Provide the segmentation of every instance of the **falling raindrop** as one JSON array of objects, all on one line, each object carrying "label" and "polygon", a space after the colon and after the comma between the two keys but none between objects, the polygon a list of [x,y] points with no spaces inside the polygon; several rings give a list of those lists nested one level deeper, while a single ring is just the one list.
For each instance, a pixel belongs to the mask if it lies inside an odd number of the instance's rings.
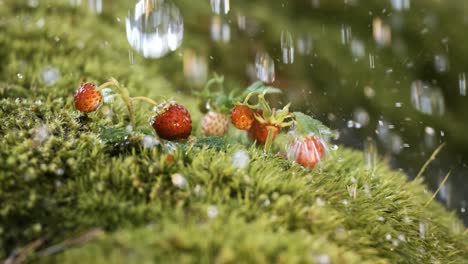
[{"label": "falling raindrop", "polygon": [[373,27],[373,35],[375,40],[378,45],[382,46],[386,46],[390,44],[391,42],[391,29],[389,25],[384,24],[382,20],[378,17],[374,18],[372,25]]},{"label": "falling raindrop", "polygon": [[88,6],[89,10],[93,13],[100,14],[102,13],[102,0],[88,0]]},{"label": "falling raindrop", "polygon": [[282,60],[284,64],[290,64],[294,63],[294,45],[291,33],[288,31],[283,31],[281,34],[281,44],[282,56]]},{"label": "falling raindrop", "polygon": [[211,21],[211,31],[210,29],[211,35],[211,39],[217,42],[222,42],[226,43],[230,41],[231,37],[231,30],[230,25],[219,16],[214,16]]},{"label": "falling raindrop", "polygon": [[414,107],[419,111],[425,114],[432,114],[443,115],[445,111],[445,103],[443,95],[440,89],[436,87],[432,87],[429,85],[418,80],[411,83],[411,100]]},{"label": "falling raindrop", "polygon": [[130,12],[126,19],[126,31],[129,44],[146,58],[159,58],[176,49],[182,44],[183,34],[183,18],[178,8],[169,0],[140,0],[135,6],[133,16]]},{"label": "falling raindrop", "polygon": [[436,139],[435,131],[434,128],[430,127],[425,127],[425,133],[424,140],[426,147],[431,148],[435,147]]},{"label": "falling raindrop", "polygon": [[339,146],[338,148],[338,145],[334,144],[329,148],[334,151],[338,150]]},{"label": "falling raindrop", "polygon": [[196,85],[202,85],[206,81],[208,73],[208,67],[207,62],[205,58],[199,55],[194,51],[190,49],[184,50],[183,61],[183,69],[185,77],[188,81]]},{"label": "falling raindrop", "polygon": [[369,53],[369,65],[370,69],[375,69],[375,58],[373,54],[371,53]]},{"label": "falling raindrop", "polygon": [[48,86],[53,85],[57,82],[60,77],[60,72],[57,68],[53,67],[47,67],[42,71],[41,76],[41,78],[44,84]]},{"label": "falling raindrop", "polygon": [[352,53],[354,57],[359,58],[363,58],[365,55],[365,47],[363,41],[362,41],[358,39],[354,39],[351,41],[350,48]]},{"label": "falling raindrop", "polygon": [[419,235],[421,239],[425,239],[426,237],[426,233],[427,225],[425,223],[421,222],[419,224]]},{"label": "falling raindrop", "polygon": [[459,74],[459,91],[461,96],[466,96],[466,76],[464,72]]},{"label": "falling raindrop", "polygon": [[228,13],[230,10],[230,0],[210,0],[212,9],[213,12],[219,15],[220,14],[228,14]]},{"label": "falling raindrop", "polygon": [[341,42],[343,45],[347,45],[350,41],[352,38],[352,31],[350,26],[348,25],[343,24],[341,27]]},{"label": "falling raindrop", "polygon": [[400,11],[405,10],[409,10],[410,8],[410,0],[391,0],[392,6],[394,9],[395,10]]},{"label": "falling raindrop", "polygon": [[311,53],[312,49],[312,39],[311,35],[307,34],[302,34],[297,37],[296,44],[297,52],[302,55],[307,55]]},{"label": "falling raindrop", "polygon": [[233,167],[240,169],[242,169],[248,166],[250,162],[250,157],[248,152],[244,150],[239,150],[235,152],[232,157],[231,160]]},{"label": "falling raindrop", "polygon": [[442,54],[438,54],[434,56],[434,66],[436,71],[440,73],[444,73],[448,71],[449,69],[449,62],[447,56],[446,56]]},{"label": "falling raindrop", "polygon": [[18,79],[23,79],[23,77],[24,77],[22,73],[17,73],[16,75]]},{"label": "falling raindrop", "polygon": [[377,146],[375,140],[371,138],[367,138],[364,144],[364,158],[366,169],[369,171],[374,171],[376,167],[377,161],[377,157],[378,151]]},{"label": "falling raindrop", "polygon": [[129,61],[130,65],[133,65],[134,63],[134,54],[133,50],[129,49]]},{"label": "falling raindrop", "polygon": [[275,68],[274,61],[267,52],[261,51],[262,52],[258,52],[255,59],[255,63],[256,75],[258,79],[266,83],[270,83],[274,82],[275,78]]}]

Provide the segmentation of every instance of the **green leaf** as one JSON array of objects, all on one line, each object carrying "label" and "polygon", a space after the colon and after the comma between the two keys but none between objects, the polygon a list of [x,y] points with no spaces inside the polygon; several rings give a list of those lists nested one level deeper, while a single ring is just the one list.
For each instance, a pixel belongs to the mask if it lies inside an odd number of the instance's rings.
[{"label": "green leaf", "polygon": [[262,82],[258,81],[254,83],[247,88],[244,93],[245,96],[250,93],[257,93],[262,94],[260,93],[271,94],[275,94],[282,93],[282,91],[278,88],[273,87],[269,86],[267,86]]},{"label": "green leaf", "polygon": [[126,128],[115,128],[102,126],[100,132],[100,137],[103,142],[104,143],[108,144],[109,143],[116,143],[124,141],[127,136],[129,136],[129,133],[124,129]]},{"label": "green leaf", "polygon": [[332,136],[336,133],[333,131],[318,120],[315,119],[310,116],[305,114],[301,112],[294,112],[294,114],[296,122],[296,128],[297,130],[300,134],[305,136],[311,133],[315,134],[319,136],[323,136],[330,137]]}]

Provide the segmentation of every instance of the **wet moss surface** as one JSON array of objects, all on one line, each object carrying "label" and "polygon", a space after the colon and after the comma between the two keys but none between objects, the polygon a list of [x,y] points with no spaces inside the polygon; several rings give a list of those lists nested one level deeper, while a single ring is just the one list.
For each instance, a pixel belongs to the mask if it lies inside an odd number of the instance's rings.
[{"label": "wet moss surface", "polygon": [[[342,148],[331,152],[321,168],[306,170],[273,154],[264,155],[260,149],[239,143],[244,136],[231,133],[227,139],[203,139],[185,144],[147,144],[155,136],[149,126],[150,109],[140,107],[137,127],[134,132],[126,132],[127,120],[124,108],[118,100],[111,106],[102,107],[97,113],[85,117],[73,109],[72,94],[83,79],[103,82],[112,76],[124,82],[131,92],[151,97],[160,95],[173,96],[189,108],[196,125],[200,118],[195,100],[190,96],[177,93],[172,80],[165,78],[156,64],[146,60],[130,66],[128,62],[128,46],[119,36],[121,29],[112,22],[112,17],[97,17],[84,10],[70,7],[67,1],[54,1],[34,9],[17,1],[0,4],[0,55],[2,59],[0,93],[0,259],[26,255],[31,262],[59,263],[230,262],[269,263],[273,262],[352,263],[465,263],[468,258],[468,238],[463,225],[454,214],[435,202],[430,202],[431,195],[420,181],[408,182],[404,174],[390,170],[385,164],[379,163],[373,173],[366,170],[362,153]],[[247,167],[239,169],[233,166],[232,157],[239,151],[246,151],[251,159]],[[60,70],[60,78],[53,84],[45,82],[42,75],[49,66]]]}]

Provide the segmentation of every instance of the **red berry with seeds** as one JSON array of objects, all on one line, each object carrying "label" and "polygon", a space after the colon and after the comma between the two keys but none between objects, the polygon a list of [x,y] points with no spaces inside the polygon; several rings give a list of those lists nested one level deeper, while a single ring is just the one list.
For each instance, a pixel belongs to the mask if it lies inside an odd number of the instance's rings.
[{"label": "red berry with seeds", "polygon": [[315,136],[309,136],[305,138],[296,138],[288,145],[287,150],[287,155],[289,159],[294,161],[306,168],[312,168],[316,166],[320,161],[324,159],[326,152],[326,146],[324,141],[319,138]]},{"label": "red berry with seeds", "polygon": [[152,125],[159,137],[163,139],[170,140],[186,139],[190,136],[192,129],[192,122],[190,114],[184,106],[174,103],[166,104],[160,106],[161,110],[157,113],[153,120]]},{"label": "red berry with seeds", "polygon": [[267,124],[263,124],[256,120],[253,123],[252,127],[250,128],[248,132],[250,137],[257,142],[257,144],[265,145],[265,144],[267,140],[269,131],[271,131],[272,135],[272,139],[275,139],[279,132],[281,128],[276,126],[275,125],[266,123]]},{"label": "red berry with seeds", "polygon": [[255,120],[254,113],[252,109],[245,105],[238,104],[237,103],[231,111],[231,121],[234,126],[239,129],[244,130],[249,130],[252,126]]},{"label": "red berry with seeds", "polygon": [[76,109],[84,113],[96,111],[99,106],[100,106],[103,99],[101,92],[96,90],[96,85],[93,83],[83,83],[79,89],[76,92],[74,96],[74,102]]},{"label": "red berry with seeds", "polygon": [[203,135],[208,136],[222,136],[227,132],[229,120],[227,116],[223,114],[211,111],[204,116],[201,122],[201,126]]}]

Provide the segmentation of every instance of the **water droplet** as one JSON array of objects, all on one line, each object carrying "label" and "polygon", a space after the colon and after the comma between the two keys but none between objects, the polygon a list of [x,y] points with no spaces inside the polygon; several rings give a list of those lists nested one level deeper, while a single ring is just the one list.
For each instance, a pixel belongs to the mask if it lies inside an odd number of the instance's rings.
[{"label": "water droplet", "polygon": [[350,48],[352,53],[354,57],[359,58],[363,58],[365,55],[365,47],[364,42],[358,39],[354,39],[351,41]]},{"label": "water droplet", "polygon": [[466,96],[466,76],[464,72],[459,74],[459,92],[461,96]]},{"label": "water droplet", "polygon": [[230,41],[231,37],[231,32],[230,25],[219,16],[214,16],[211,21],[211,31],[210,29],[211,35],[211,39],[217,42],[222,42],[226,43]]},{"label": "water droplet", "polygon": [[377,157],[378,151],[377,146],[375,140],[371,138],[367,138],[367,139],[364,144],[364,158],[366,169],[369,171],[374,171],[376,167],[377,163]]},{"label": "water droplet", "polygon": [[307,55],[311,53],[312,49],[312,37],[308,34],[302,34],[298,36],[296,42],[297,52],[302,55]]},{"label": "water droplet", "polygon": [[89,9],[92,13],[101,14],[103,9],[102,6],[102,0],[88,0],[88,7]]},{"label": "water droplet", "polygon": [[372,28],[373,26],[373,35],[374,39],[378,45],[382,46],[386,46],[390,44],[391,42],[391,30],[390,26],[386,25],[379,17],[377,17],[373,19]]},{"label": "water droplet", "polygon": [[23,79],[23,77],[24,77],[22,73],[17,73],[17,78],[19,79]]},{"label": "water droplet", "polygon": [[270,83],[274,82],[275,78],[275,68],[274,61],[267,52],[258,52],[256,56],[255,63],[256,74],[258,79],[266,83]]},{"label": "water droplet", "polygon": [[448,71],[449,69],[449,62],[447,56],[443,54],[438,54],[434,56],[434,66],[436,71],[440,73],[444,73]]},{"label": "water droplet", "polygon": [[217,207],[213,206],[209,206],[207,209],[207,214],[209,218],[216,218],[218,214],[218,210]]},{"label": "water droplet", "polygon": [[341,27],[341,42],[343,45],[347,45],[350,41],[352,38],[352,30],[350,26],[348,25],[343,24]]},{"label": "water droplet", "polygon": [[369,53],[369,65],[370,69],[375,69],[375,58],[373,54],[371,53]]},{"label": "water droplet", "polygon": [[410,8],[410,0],[391,0],[392,8],[393,6],[394,10],[400,11],[405,10],[409,10]]},{"label": "water droplet", "polygon": [[34,8],[38,7],[39,3],[39,0],[28,0],[28,2],[27,2],[29,7]]},{"label": "water droplet", "polygon": [[425,239],[426,235],[427,224],[422,222],[420,222],[419,225],[419,235],[421,239]]},{"label": "water droplet", "polygon": [[130,12],[126,19],[126,30],[128,42],[134,49],[142,54],[146,58],[159,58],[176,49],[182,44],[183,34],[183,18],[178,8],[169,0],[140,0],[135,6],[133,16]]},{"label": "water droplet", "polygon": [[462,200],[461,203],[460,211],[463,215],[466,211],[466,204],[467,204],[465,200]]},{"label": "water droplet", "polygon": [[281,44],[282,56],[282,60],[284,64],[292,64],[294,61],[294,45],[291,33],[288,31],[283,31],[281,34]]},{"label": "water droplet", "polygon": [[331,263],[331,259],[330,256],[329,256],[325,254],[321,254],[323,255],[319,255],[315,257],[315,262],[318,264],[329,264]]},{"label": "water droplet", "polygon": [[33,135],[32,142],[33,140],[33,145],[36,146],[40,145],[46,141],[48,140],[51,135],[52,132],[48,126],[44,125],[39,125],[39,126],[35,128],[32,134]]},{"label": "water droplet", "polygon": [[41,76],[41,78],[44,83],[44,84],[48,86],[53,85],[57,82],[60,77],[60,72],[57,68],[53,67],[47,67],[42,71]]},{"label": "water droplet", "polygon": [[330,149],[334,151],[338,150],[339,147],[337,147],[339,146],[335,144],[331,146]]},{"label": "water droplet", "polygon": [[244,150],[239,150],[235,152],[232,157],[231,160],[233,167],[240,169],[242,169],[248,166],[250,162],[250,157],[248,152]]},{"label": "water droplet", "polygon": [[207,78],[208,72],[208,67],[207,62],[205,58],[199,55],[192,50],[188,49],[184,51],[183,58],[183,66],[184,74],[188,81],[196,85],[200,85],[204,84]]},{"label": "water droplet", "polygon": [[386,219],[382,216],[380,216],[376,219],[380,222],[384,222],[385,220]]},{"label": "water droplet", "polygon": [[443,115],[445,111],[445,103],[443,95],[440,89],[436,87],[433,87],[419,80],[416,80],[411,85],[411,100],[414,107],[419,111],[425,114],[432,114]]},{"label": "water droplet", "polygon": [[228,14],[228,13],[230,10],[230,0],[210,0],[211,5],[212,9],[213,12],[219,15],[220,14]]},{"label": "water droplet", "polygon": [[174,186],[175,186],[182,189],[183,187],[184,189],[187,185],[188,184],[187,181],[183,175],[179,173],[174,173],[176,174],[171,175],[171,180]]},{"label": "water droplet", "polygon": [[359,123],[362,126],[367,126],[370,120],[369,113],[368,115],[367,111],[362,108],[357,108],[354,112],[353,114],[355,122]]},{"label": "water droplet", "polygon": [[142,139],[141,141],[144,148],[151,148],[155,146],[159,145],[160,141],[153,136],[145,135]]},{"label": "water droplet", "polygon": [[387,240],[391,240],[392,239],[392,235],[388,233],[386,234],[385,235],[385,239]]},{"label": "water droplet", "polygon": [[316,204],[321,207],[323,207],[325,205],[325,201],[323,200],[319,197],[316,199]]},{"label": "water droplet", "polygon": [[134,63],[134,54],[133,50],[129,49],[129,61],[130,65],[133,65]]}]

